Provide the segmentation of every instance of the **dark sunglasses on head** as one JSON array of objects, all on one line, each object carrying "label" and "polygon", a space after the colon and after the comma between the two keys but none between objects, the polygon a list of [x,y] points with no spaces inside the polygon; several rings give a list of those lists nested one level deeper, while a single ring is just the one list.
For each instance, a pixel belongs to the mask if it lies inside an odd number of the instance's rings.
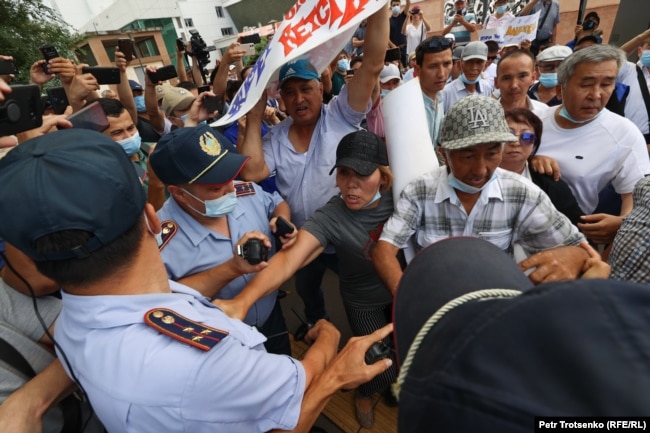
[{"label": "dark sunglasses on head", "polygon": [[[526,132],[518,136],[518,138],[520,145],[524,145],[526,146],[533,145],[537,139],[537,137],[534,133]],[[512,130],[511,132],[512,135],[517,136]]]},{"label": "dark sunglasses on head", "polygon": [[452,40],[445,38],[438,38],[428,41],[423,41],[423,48],[428,49],[434,50],[438,50],[442,51],[442,50],[451,48],[452,44]]}]

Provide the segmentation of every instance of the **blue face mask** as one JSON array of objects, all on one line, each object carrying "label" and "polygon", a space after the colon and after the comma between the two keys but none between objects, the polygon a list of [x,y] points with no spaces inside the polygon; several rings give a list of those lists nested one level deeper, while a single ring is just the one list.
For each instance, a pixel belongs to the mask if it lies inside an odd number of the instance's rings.
[{"label": "blue face mask", "polygon": [[383,99],[388,93],[389,95],[390,90],[386,89],[381,89],[380,92],[380,97]]},{"label": "blue face mask", "polygon": [[399,14],[400,10],[400,7],[398,6],[393,6],[391,10],[393,15],[395,15]]},{"label": "blue face mask", "polygon": [[642,54],[640,59],[643,66],[646,67],[650,67],[650,50],[644,50]]},{"label": "blue face mask", "polygon": [[483,186],[479,188],[468,185],[464,183],[459,180],[454,176],[453,172],[450,171],[448,175],[448,183],[453,189],[459,190],[468,194],[475,194],[480,192],[498,177],[496,171],[494,172],[492,176]]},{"label": "blue face mask", "polygon": [[181,116],[180,119],[185,123],[187,121],[188,115],[189,114],[185,114]]},{"label": "blue face mask", "polygon": [[541,73],[539,79],[540,84],[544,87],[549,88],[556,87],[558,82],[557,73]]},{"label": "blue face mask", "polygon": [[143,95],[139,95],[141,96],[135,96],[134,99],[136,109],[138,113],[142,113],[146,112],[145,100]]},{"label": "blue face mask", "polygon": [[141,138],[138,131],[133,136],[117,141],[117,143],[121,145],[127,156],[132,156],[140,150],[141,142]]},{"label": "blue face mask", "polygon": [[350,70],[350,63],[348,59],[339,59],[337,63],[337,68],[341,71],[347,71],[349,68]]},{"label": "blue face mask", "polygon": [[473,80],[468,80],[463,72],[460,77],[461,81],[466,84],[469,85],[477,84],[481,79],[480,74],[479,77],[477,79]]},{"label": "blue face mask", "polygon": [[591,121],[595,119],[601,115],[604,110],[599,111],[596,115],[588,119],[584,120],[579,120],[572,117],[568,112],[565,107],[566,106],[562,106],[559,115],[573,123],[578,124],[583,124]]},{"label": "blue face mask", "polygon": [[368,203],[363,206],[363,208],[367,208],[372,205],[376,202],[381,198],[381,194],[378,190],[372,199]]},{"label": "blue face mask", "polygon": [[507,11],[508,7],[507,5],[503,5],[501,6],[497,6],[496,8],[496,12],[499,14],[503,14]]},{"label": "blue face mask", "polygon": [[203,200],[197,197],[188,191],[184,190],[188,194],[204,204],[206,211],[202,212],[191,206],[190,207],[198,213],[206,217],[215,218],[221,217],[227,215],[233,211],[237,204],[237,197],[234,191],[226,194],[216,199],[208,200]]}]

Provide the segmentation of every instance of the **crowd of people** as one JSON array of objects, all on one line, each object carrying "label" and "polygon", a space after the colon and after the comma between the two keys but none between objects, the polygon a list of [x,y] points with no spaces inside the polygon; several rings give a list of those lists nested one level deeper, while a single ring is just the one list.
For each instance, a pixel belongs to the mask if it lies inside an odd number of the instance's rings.
[{"label": "crowd of people", "polygon": [[[304,57],[288,61],[279,71],[279,98],[261,98],[247,114],[228,126],[208,126],[223,113],[250,71],[238,42],[229,46],[210,76],[209,90],[198,92],[202,78],[196,58],[186,72],[182,50],[177,51],[178,79],[175,83],[151,81],[158,67],[147,66],[142,84],[128,77],[129,58],[117,48],[114,59],[121,81],[109,90],[71,59],[38,60],[30,69],[30,83],[40,87],[58,77],[70,103],[63,115],[44,104],[43,126],[0,137],[0,227],[5,265],[0,270],[0,342],[4,355],[0,357],[0,431],[30,432],[64,425],[72,431],[308,431],[333,394],[340,389],[355,389],[354,408],[360,427],[373,428],[375,394],[380,393],[388,404],[417,400],[400,420],[400,431],[421,431],[435,411],[419,400],[425,382],[442,384],[418,367],[418,357],[433,356],[432,349],[419,350],[415,334],[449,302],[474,290],[510,289],[509,293],[488,293],[489,299],[518,297],[558,281],[582,294],[587,280],[600,280],[592,291],[602,297],[615,284],[623,303],[636,294],[633,283],[650,284],[648,252],[650,144],[650,31],[645,31],[618,48],[604,43],[597,13],[589,12],[566,45],[557,44],[558,1],[531,0],[519,15],[540,13],[536,38],[510,47],[477,40],[477,29],[504,26],[514,18],[506,0],[496,0],[493,13],[480,26],[464,0],[454,2],[455,14],[436,32],[419,6],[394,0],[362,22],[345,49],[321,72]],[[427,125],[417,125],[430,139],[441,162],[394,194],[388,149],[410,146],[385,136],[382,100],[415,78],[422,97],[402,104],[422,106]],[[311,345],[301,360],[293,358],[278,287],[292,278],[304,306],[305,323],[293,335]],[[327,268],[337,273],[345,313],[354,337],[339,351],[340,333],[330,321],[321,286]],[[73,127],[70,115],[97,104],[107,119],[100,131]],[[619,391],[603,388],[603,404],[577,406],[585,413],[607,409]],[[387,358],[367,364],[365,355],[379,340],[390,349]],[[638,415],[639,402],[623,406],[620,399],[608,414]],[[12,98],[11,75],[0,77],[0,101]],[[402,251],[411,243],[419,254],[408,264]],[[585,330],[603,319],[585,315]],[[387,62],[387,51],[397,49],[400,56]],[[576,358],[589,365],[591,358],[578,352]],[[619,358],[611,366],[625,368]],[[215,98],[225,103],[214,110]],[[637,54],[637,65],[626,59]]]}]

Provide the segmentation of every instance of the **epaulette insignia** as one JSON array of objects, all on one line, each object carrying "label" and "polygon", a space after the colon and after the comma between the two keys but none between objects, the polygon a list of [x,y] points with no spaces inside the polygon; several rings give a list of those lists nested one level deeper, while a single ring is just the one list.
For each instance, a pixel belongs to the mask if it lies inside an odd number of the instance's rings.
[{"label": "epaulette insignia", "polygon": [[163,308],[154,308],[145,313],[144,320],[146,324],[163,334],[184,343],[207,352],[229,334],[225,331],[209,327],[197,322],[192,321],[182,316],[171,310]]},{"label": "epaulette insignia", "polygon": [[159,245],[159,250],[162,250],[173,237],[174,237],[178,230],[178,226],[175,222],[170,220],[166,220],[161,223],[161,234],[162,242],[160,246]]},{"label": "epaulette insignia", "polygon": [[236,192],[236,196],[239,197],[256,194],[256,192],[253,186],[252,182],[239,182],[241,183],[236,183],[234,184]]}]

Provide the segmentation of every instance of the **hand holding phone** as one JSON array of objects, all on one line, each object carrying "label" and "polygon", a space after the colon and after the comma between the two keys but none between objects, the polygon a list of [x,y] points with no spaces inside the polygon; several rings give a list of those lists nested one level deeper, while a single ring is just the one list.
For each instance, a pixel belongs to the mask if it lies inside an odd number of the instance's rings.
[{"label": "hand holding phone", "polygon": [[46,62],[42,64],[42,68],[45,73],[49,75],[50,73],[48,67],[48,62],[55,58],[60,57],[56,49],[53,45],[42,45],[39,49],[43,56]]},{"label": "hand holding phone", "polygon": [[89,73],[93,75],[97,80],[98,84],[119,84],[121,81],[120,70],[116,67],[85,67],[81,69],[83,74]]},{"label": "hand holding phone", "polygon": [[130,62],[133,58],[133,46],[132,41],[128,38],[119,38],[118,41],[118,47],[119,51],[123,53],[125,56],[127,62]]},{"label": "hand holding phone", "polygon": [[275,235],[279,237],[289,234],[293,233],[296,228],[281,216],[278,216],[275,222],[276,228]]},{"label": "hand holding phone", "polygon": [[0,75],[14,75],[18,74],[18,71],[13,60],[10,60],[0,59]]},{"label": "hand holding phone", "polygon": [[150,81],[154,84],[174,78],[178,76],[176,69],[174,65],[168,65],[161,67],[157,68],[156,72],[147,71],[147,75],[149,76]]}]

